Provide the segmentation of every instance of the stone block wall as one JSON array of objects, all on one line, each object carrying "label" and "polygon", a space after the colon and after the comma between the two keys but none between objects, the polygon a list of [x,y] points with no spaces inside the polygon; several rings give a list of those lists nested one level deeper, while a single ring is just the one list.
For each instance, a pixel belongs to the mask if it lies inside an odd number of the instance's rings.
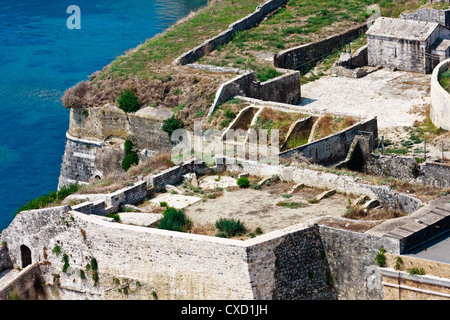
[{"label": "stone block wall", "polygon": [[442,188],[450,188],[450,165],[445,164],[441,163],[430,162],[426,162],[420,166],[421,175],[417,178],[421,182],[428,185],[431,185]]},{"label": "stone block wall", "polygon": [[303,45],[283,51],[275,55],[274,60],[274,65],[279,68],[298,70],[309,63],[317,61],[318,58],[331,53],[349,43],[363,34],[367,29],[367,25],[363,25],[350,30],[340,35],[333,36],[318,42]]},{"label": "stone block wall", "polygon": [[369,120],[361,122],[334,135],[329,136],[300,147],[286,151],[280,153],[280,157],[285,159],[288,158],[295,158],[295,156],[300,155],[310,159],[311,162],[326,165],[339,162],[345,159],[355,136],[361,134],[361,131],[373,133],[373,137],[374,141],[378,137],[377,121],[377,117]]},{"label": "stone block wall", "polygon": [[334,280],[336,290],[339,299],[362,300],[378,300],[382,299],[382,292],[367,285],[368,277],[372,274],[368,268],[376,266],[374,258],[382,246],[390,253],[399,254],[399,245],[396,240],[371,236],[361,233],[321,226],[319,226],[320,237],[328,263],[330,272]]},{"label": "stone block wall", "polygon": [[296,105],[301,102],[300,73],[295,71],[287,70],[282,70],[284,74],[278,77],[262,83],[258,81],[256,81],[254,72],[249,72],[239,76],[221,85],[221,86],[217,92],[214,102],[211,107],[208,115],[211,115],[218,106],[236,96],[242,96],[250,98],[259,99],[265,101],[270,101]]},{"label": "stone block wall", "polygon": [[160,191],[164,189],[166,185],[170,184],[171,185],[176,184],[182,180],[182,176],[188,173],[205,174],[209,169],[203,161],[193,160],[186,162],[168,169],[158,174],[146,177],[147,184],[153,186],[156,192]]},{"label": "stone block wall", "polygon": [[12,268],[12,262],[10,258],[9,251],[7,247],[0,244],[0,272]]},{"label": "stone block wall", "polygon": [[438,128],[440,127],[446,130],[450,130],[450,94],[440,85],[439,81],[439,77],[441,74],[449,69],[450,59],[448,59],[439,64],[433,71],[431,81],[431,100],[430,117],[432,121]]},{"label": "stone block wall", "polygon": [[271,0],[265,2],[256,8],[255,12],[252,13],[230,25],[227,30],[212,38],[207,40],[199,46],[183,54],[174,61],[175,64],[185,65],[194,63],[206,54],[215,50],[218,46],[223,45],[232,40],[236,32],[242,31],[256,27],[266,16],[286,4],[289,0]]},{"label": "stone block wall", "polygon": [[14,278],[0,290],[0,300],[8,300],[10,296],[12,296],[21,300],[39,300],[47,298],[47,294],[41,280],[41,272],[39,263],[34,263],[24,269]]},{"label": "stone block wall", "polygon": [[[368,292],[364,286],[366,279],[366,266],[371,265],[373,257],[382,244],[391,253],[398,253],[395,240],[372,237],[361,234],[315,225],[296,225],[245,241],[234,240],[119,224],[95,216],[72,211],[67,207],[22,212],[17,216],[1,237],[10,244],[10,254],[15,264],[20,263],[20,245],[25,244],[31,249],[33,263],[39,263],[43,281],[50,287],[56,298],[67,299],[154,299],[155,294],[159,299],[284,299],[380,299],[381,292]],[[98,283],[93,282],[92,271],[84,269],[93,257],[98,261]],[[69,264],[67,271],[63,272],[62,254],[68,254]],[[51,252],[56,244],[61,248],[61,254]],[[80,270],[84,270],[85,278],[81,277]]]},{"label": "stone block wall", "polygon": [[414,157],[398,156],[385,156],[377,154],[371,154],[364,166],[364,172],[368,174],[380,176],[390,177],[394,177],[398,179],[409,181],[415,180],[419,173],[419,166],[416,161]]},{"label": "stone block wall", "polygon": [[293,226],[285,229],[280,233],[273,233],[248,241],[247,249],[250,280],[253,286],[254,299],[285,300],[334,300],[338,296],[335,290],[328,282],[328,266],[326,258],[323,253],[323,249],[318,228]]},{"label": "stone block wall", "polygon": [[223,162],[225,163],[226,170],[233,172],[241,172],[263,177],[278,176],[285,181],[291,181],[297,183],[303,183],[308,186],[319,188],[333,189],[343,193],[352,193],[356,195],[366,195],[373,199],[378,199],[382,205],[386,207],[400,210],[407,214],[413,213],[419,208],[422,203],[420,200],[410,195],[396,192],[387,186],[381,186],[366,184],[363,183],[356,178],[349,176],[336,175],[331,173],[323,172],[297,167],[287,167],[283,165],[269,165],[254,161],[249,161],[240,159],[237,163],[235,159],[228,158],[224,158]]},{"label": "stone block wall", "polygon": [[410,20],[425,21],[432,22],[436,22],[446,27],[450,27],[450,10],[445,10],[425,9],[420,9],[411,13],[401,14],[400,18]]}]

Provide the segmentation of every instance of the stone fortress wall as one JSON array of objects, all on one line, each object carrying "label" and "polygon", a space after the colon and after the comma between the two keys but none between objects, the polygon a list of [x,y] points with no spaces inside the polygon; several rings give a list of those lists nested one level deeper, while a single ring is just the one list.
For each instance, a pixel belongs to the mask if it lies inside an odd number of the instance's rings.
[{"label": "stone fortress wall", "polygon": [[[388,188],[361,184],[352,177],[342,177],[329,173],[323,173],[301,168],[293,168],[222,158],[216,167],[208,168],[205,163],[192,160],[146,179],[154,185],[149,185],[144,181],[109,195],[103,200],[77,205],[21,212],[3,233],[1,239],[7,243],[8,257],[15,266],[23,266],[21,247],[26,245],[31,251],[31,261],[39,264],[39,272],[35,275],[51,289],[47,289],[48,298],[79,299],[152,299],[156,296],[161,299],[383,299],[383,290],[368,286],[369,268],[374,266],[374,257],[382,246],[391,254],[398,255],[417,244],[408,239],[376,236],[327,226],[313,221],[279,230],[245,241],[182,233],[115,223],[112,218],[104,217],[105,212],[116,212],[120,206],[129,203],[135,204],[145,199],[149,190],[155,189],[162,190],[166,184],[179,182],[186,172],[206,173],[210,171],[217,172],[224,170],[268,176],[279,175],[282,180],[294,181],[317,187],[333,187],[342,192],[351,192],[377,197],[386,206],[392,198],[395,202],[404,201],[406,210],[413,212],[421,204],[408,195],[399,195]],[[85,278],[81,277],[81,272],[93,257],[98,261],[98,283],[94,282],[91,271],[85,271]],[[61,254],[69,256],[69,266],[66,272],[62,272]],[[10,285],[0,291],[6,297],[16,287]],[[62,249],[60,255],[52,252],[56,244]]]},{"label": "stone fortress wall", "polygon": [[431,103],[430,116],[433,124],[446,130],[450,130],[450,94],[440,85],[439,81],[439,77],[441,74],[449,69],[450,59],[448,59],[440,63],[434,70],[432,74],[431,83]]}]

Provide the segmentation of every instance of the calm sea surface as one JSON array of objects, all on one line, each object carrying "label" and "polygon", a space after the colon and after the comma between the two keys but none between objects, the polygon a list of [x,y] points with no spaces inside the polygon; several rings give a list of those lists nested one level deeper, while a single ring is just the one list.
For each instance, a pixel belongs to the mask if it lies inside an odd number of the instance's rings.
[{"label": "calm sea surface", "polygon": [[[87,76],[102,68],[129,49],[134,47],[162,31],[190,12],[206,4],[206,0],[98,0],[94,1],[80,0],[37,0],[31,1],[9,0],[0,0],[0,231],[7,227],[14,217],[14,213],[20,204],[57,188],[59,173],[64,150],[65,136],[69,121],[69,111],[63,107],[60,100],[65,90],[80,81],[87,80]],[[65,24],[70,15],[65,12],[70,5],[77,5],[81,10],[81,30],[69,30]]]}]

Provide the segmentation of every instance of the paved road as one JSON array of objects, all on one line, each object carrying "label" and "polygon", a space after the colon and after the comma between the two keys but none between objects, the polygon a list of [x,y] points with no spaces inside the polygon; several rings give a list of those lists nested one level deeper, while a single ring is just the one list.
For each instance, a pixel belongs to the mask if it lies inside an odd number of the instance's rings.
[{"label": "paved road", "polygon": [[408,254],[407,255],[423,259],[426,259],[446,263],[450,264],[450,230],[444,234],[433,240],[417,248]]}]

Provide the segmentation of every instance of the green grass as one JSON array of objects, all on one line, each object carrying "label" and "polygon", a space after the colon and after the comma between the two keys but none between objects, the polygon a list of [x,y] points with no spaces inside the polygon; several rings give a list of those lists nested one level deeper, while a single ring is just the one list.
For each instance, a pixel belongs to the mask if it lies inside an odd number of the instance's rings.
[{"label": "green grass", "polygon": [[302,207],[303,206],[302,203],[296,202],[279,202],[275,205],[282,207],[292,209],[297,209]]},{"label": "green grass", "polygon": [[[417,9],[423,4],[421,0],[301,0],[293,0],[288,2],[287,6],[281,9],[261,23],[258,27],[240,32],[229,42],[216,51],[201,59],[201,63],[205,63],[220,66],[231,66],[253,70],[262,68],[261,61],[256,61],[252,51],[263,51],[277,53],[285,49],[320,40],[339,33],[366,22],[372,13],[367,13],[368,5],[379,4],[382,16],[397,17],[402,11]],[[330,67],[341,53],[337,53],[328,63]],[[365,42],[361,38],[358,43]],[[307,66],[310,70],[312,66]]]},{"label": "green grass", "polygon": [[192,224],[191,220],[187,216],[184,211],[171,207],[167,206],[163,213],[163,218],[159,221],[158,226],[159,229],[181,232],[185,232],[191,228]]},{"label": "green grass", "polygon": [[152,74],[147,66],[152,63],[163,63],[167,64],[185,52],[201,44],[206,38],[210,38],[227,29],[229,25],[250,13],[255,11],[256,7],[260,4],[261,0],[248,0],[244,1],[228,0],[222,0],[217,3],[213,2],[205,8],[190,18],[174,26],[162,34],[147,41],[128,54],[118,57],[102,75],[102,78],[113,76],[127,77],[131,75],[147,76]]},{"label": "green grass", "polygon": [[247,229],[244,223],[239,220],[233,219],[224,218],[220,218],[220,219],[216,221],[215,225],[217,229],[223,232],[218,235],[228,237],[233,237],[237,235],[241,235],[245,233]]},{"label": "green grass", "polygon": [[55,192],[56,191],[51,191],[50,193],[44,194],[36,198],[31,200],[25,204],[19,206],[16,212],[16,215],[23,211],[34,210],[57,205],[61,203],[65,198],[74,193],[78,191],[81,187],[77,184],[70,184],[72,185],[62,187],[59,191]]}]

